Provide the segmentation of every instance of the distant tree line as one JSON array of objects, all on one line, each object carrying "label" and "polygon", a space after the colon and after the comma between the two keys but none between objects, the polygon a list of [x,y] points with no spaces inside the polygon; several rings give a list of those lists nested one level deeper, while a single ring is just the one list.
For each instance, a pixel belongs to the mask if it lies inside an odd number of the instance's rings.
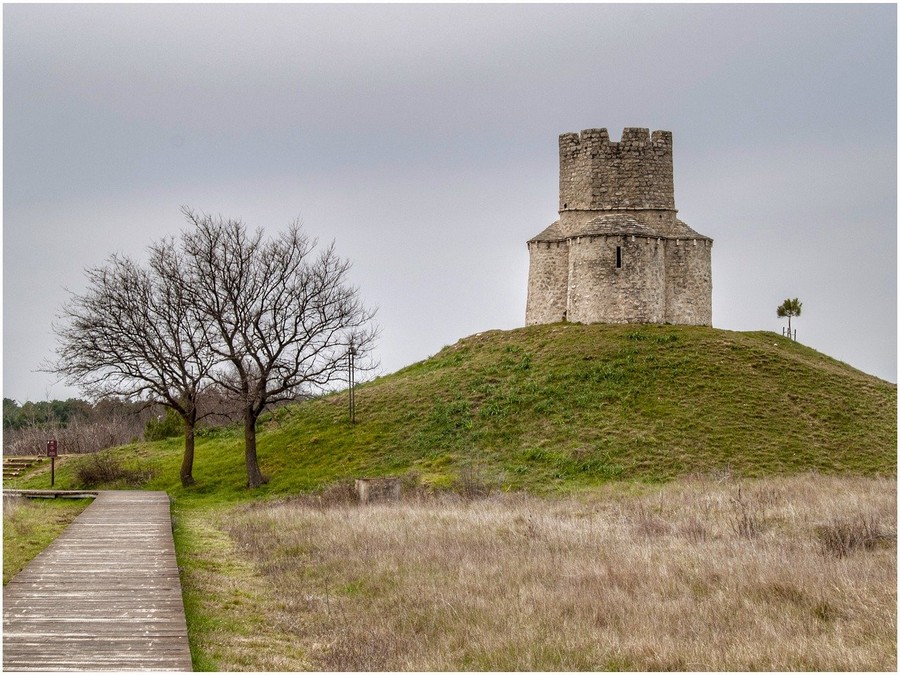
[{"label": "distant tree line", "polygon": [[150,420],[162,410],[149,408],[145,403],[111,399],[105,399],[93,403],[80,399],[58,400],[20,403],[10,398],[3,398],[3,454],[23,455],[42,454],[45,450],[46,439],[55,438],[60,442],[60,451],[66,453],[80,453],[93,452],[140,438]]},{"label": "distant tree line", "polygon": [[148,262],[144,265],[126,256],[112,255],[103,265],[86,270],[88,290],[72,295],[54,329],[59,339],[58,359],[48,368],[95,398],[115,397],[151,401],[166,408],[180,419],[185,441],[180,477],[184,486],[193,484],[194,439],[198,422],[215,411],[203,401],[222,397],[239,410],[244,429],[244,454],[248,487],[257,487],[267,481],[258,464],[255,426],[262,412],[273,405],[301,398],[343,379],[348,351],[355,350],[361,369],[365,367],[377,334],[372,312],[361,303],[357,289],[348,283],[349,262],[336,255],[333,245],[321,249],[295,223],[274,237],[265,237],[261,228],[251,232],[242,222],[199,214],[185,207],[182,211],[191,226],[180,237],[154,241],[148,248]]},{"label": "distant tree line", "polygon": [[[9,455],[31,455],[44,453],[46,440],[53,438],[58,439],[60,452],[68,454],[90,453],[139,440],[152,441],[179,436],[184,433],[181,419],[174,411],[151,400],[126,400],[119,398],[106,398],[93,402],[78,398],[20,403],[12,398],[3,398],[3,453]],[[204,391],[200,405],[207,412],[197,427],[218,427],[230,425],[241,419],[241,408],[227,391],[211,386]]]},{"label": "distant tree line", "polygon": [[3,428],[5,432],[27,427],[51,425],[56,426],[66,426],[70,419],[87,419],[93,411],[93,407],[89,402],[78,399],[71,398],[64,401],[58,400],[33,402],[28,401],[20,405],[16,400],[9,398],[3,398]]}]

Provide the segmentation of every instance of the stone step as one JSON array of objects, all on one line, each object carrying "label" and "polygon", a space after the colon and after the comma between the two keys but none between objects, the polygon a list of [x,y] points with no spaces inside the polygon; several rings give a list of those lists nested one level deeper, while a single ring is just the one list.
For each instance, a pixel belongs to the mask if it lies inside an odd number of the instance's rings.
[{"label": "stone step", "polygon": [[20,465],[29,466],[36,463],[40,463],[44,459],[39,457],[5,457],[3,464],[6,465]]}]

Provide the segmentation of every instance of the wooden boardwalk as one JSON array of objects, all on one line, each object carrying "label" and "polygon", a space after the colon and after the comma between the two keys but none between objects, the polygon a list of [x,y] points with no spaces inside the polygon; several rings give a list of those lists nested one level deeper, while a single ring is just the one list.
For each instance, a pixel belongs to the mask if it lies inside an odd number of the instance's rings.
[{"label": "wooden boardwalk", "polygon": [[6,585],[3,594],[3,671],[120,670],[192,670],[178,570],[174,551],[168,495],[162,492],[103,491],[52,544]]}]

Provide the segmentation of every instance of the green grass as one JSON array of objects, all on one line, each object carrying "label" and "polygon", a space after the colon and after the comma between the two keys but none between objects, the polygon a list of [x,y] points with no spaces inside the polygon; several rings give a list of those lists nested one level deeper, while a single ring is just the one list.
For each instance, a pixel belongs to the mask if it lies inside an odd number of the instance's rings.
[{"label": "green grass", "polygon": [[229,515],[229,509],[221,507],[182,508],[175,509],[174,538],[178,557],[193,666],[194,671],[219,671],[224,659],[236,670],[284,670],[284,663],[266,661],[264,654],[289,655],[293,664],[302,663],[302,654],[287,641],[276,640],[267,629],[260,607],[262,595],[261,583],[252,565],[234,545],[223,529]]},{"label": "green grass", "polygon": [[[336,394],[275,411],[261,420],[258,443],[261,466],[270,483],[254,492],[244,488],[243,441],[239,428],[208,430],[197,439],[194,487],[183,489],[178,482],[181,439],[134,445],[115,450],[125,463],[150,476],[144,486],[201,503],[237,502],[250,498],[307,492],[344,478],[416,472],[427,486],[448,487],[466,470],[498,488],[543,493],[571,492],[613,480],[664,481],[683,475],[726,471],[738,476],[757,477],[815,471],[830,474],[896,474],[896,387],[771,332],[740,333],[701,327],[576,325],[559,324],[477,334],[446,348],[433,357],[358,387],[356,425],[347,421],[346,394]],[[77,487],[70,457],[57,468],[58,487]],[[36,487],[44,478],[39,471],[19,484]]]},{"label": "green grass", "polygon": [[50,543],[91,503],[91,499],[73,500],[63,499],[41,500],[32,500],[21,498],[4,498],[3,513],[3,582],[4,586]]}]

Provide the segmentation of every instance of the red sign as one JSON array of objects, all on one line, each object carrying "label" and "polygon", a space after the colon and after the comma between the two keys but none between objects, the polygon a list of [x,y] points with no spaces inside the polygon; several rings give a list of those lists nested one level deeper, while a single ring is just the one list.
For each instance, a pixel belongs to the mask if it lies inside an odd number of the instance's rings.
[{"label": "red sign", "polygon": [[57,442],[54,438],[54,440],[47,440],[47,457],[57,457]]}]

